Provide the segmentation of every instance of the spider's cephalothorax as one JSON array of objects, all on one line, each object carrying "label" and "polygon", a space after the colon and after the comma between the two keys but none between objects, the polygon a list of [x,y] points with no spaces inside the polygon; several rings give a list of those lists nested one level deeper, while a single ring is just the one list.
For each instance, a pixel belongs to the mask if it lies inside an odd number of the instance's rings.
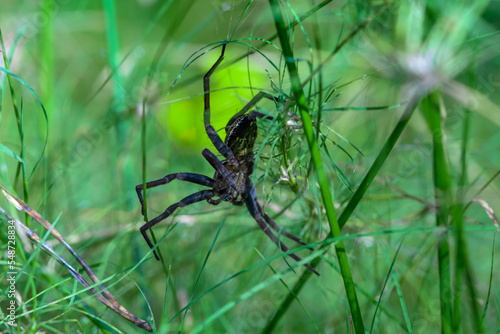
[{"label": "spider's cephalothorax", "polygon": [[[217,67],[223,60],[226,44],[223,44],[221,56],[204,77],[204,121],[207,134],[217,150],[225,159],[220,161],[209,149],[204,149],[202,154],[215,170],[214,179],[204,175],[191,173],[177,173],[169,174],[162,178],[146,183],[146,189],[166,184],[175,179],[191,182],[211,188],[197,192],[168,207],[163,213],[143,225],[140,230],[143,236],[158,260],[159,258],[154,246],[147,234],[147,230],[173,214],[176,209],[182,207],[205,200],[210,204],[217,205],[222,201],[227,201],[235,205],[241,205],[245,204],[249,212],[262,230],[284,253],[289,250],[278,238],[271,229],[288,238],[301,244],[305,244],[302,240],[283,230],[267,215],[258,202],[255,189],[250,178],[253,172],[255,160],[253,149],[257,134],[257,126],[256,121],[257,117],[273,118],[255,111],[248,113],[263,97],[269,96],[261,91],[235,115],[231,118],[225,128],[227,138],[223,141],[210,123],[210,77]],[[144,215],[143,188],[143,183],[135,187],[142,206],[142,212]],[[296,254],[290,253],[290,257],[297,261],[302,261]],[[307,264],[303,265],[319,276],[317,271]]]}]

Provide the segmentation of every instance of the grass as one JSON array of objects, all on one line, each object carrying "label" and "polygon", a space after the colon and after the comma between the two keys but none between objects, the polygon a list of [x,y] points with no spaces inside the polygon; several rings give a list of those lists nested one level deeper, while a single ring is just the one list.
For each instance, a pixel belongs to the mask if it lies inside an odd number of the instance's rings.
[{"label": "grass", "polygon": [[[324,205],[331,233],[336,238],[341,238],[340,228],[337,219],[333,203],[333,197],[329,189],[328,182],[322,161],[318,145],[317,138],[314,133],[309,109],[306,103],[305,97],[301,82],[298,73],[286,28],[278,2],[270,0],[270,4],[273,14],[280,41],[283,48],[283,55],[291,80],[292,90],[296,102],[300,111],[304,132],[307,140],[321,194],[322,201]],[[356,333],[364,333],[364,326],[354,285],[346,254],[344,243],[341,241],[335,244],[335,247],[344,283]]]},{"label": "grass", "polygon": [[[48,220],[84,259],[118,302],[139,318],[148,321],[156,332],[209,333],[369,332],[374,333],[491,333],[500,329],[500,295],[494,285],[500,274],[497,264],[500,160],[499,155],[498,40],[500,6],[494,1],[473,0],[465,7],[445,1],[336,2],[332,1],[166,2],[140,1],[121,4],[111,0],[74,3],[46,0],[37,5],[6,3],[0,15],[1,28],[0,95],[0,183]],[[222,43],[227,43],[225,60],[211,78],[212,124],[218,129],[261,90],[276,97],[275,102],[263,98],[255,108],[274,117],[259,123],[255,171],[252,177],[264,209],[283,228],[307,241],[313,252],[286,240],[287,245],[322,274],[318,278],[278,250],[261,232],[244,207],[199,203],[182,209],[153,229],[162,261],[157,263],[138,231],[142,223],[201,187],[176,181],[146,193],[148,217],[142,218],[134,186],[180,170],[213,176],[213,171],[200,154],[205,147],[215,152],[204,131],[202,77],[219,56]],[[8,269],[9,216],[20,220],[40,237],[32,244],[21,229],[16,233],[15,298],[0,288],[0,333],[135,332],[142,331],[91,296],[98,284],[82,284],[80,264],[44,229],[0,195],[0,267]],[[15,299],[16,322],[23,330],[7,325],[9,302]],[[44,251],[49,247],[64,260],[62,264]],[[1,284],[8,288],[7,269],[0,271]]]}]

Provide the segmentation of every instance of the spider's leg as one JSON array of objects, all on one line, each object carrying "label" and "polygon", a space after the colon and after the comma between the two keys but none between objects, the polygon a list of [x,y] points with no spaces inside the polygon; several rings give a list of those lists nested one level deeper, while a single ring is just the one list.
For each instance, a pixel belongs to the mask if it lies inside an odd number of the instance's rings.
[{"label": "spider's leg", "polygon": [[[145,224],[139,229],[151,249],[154,249],[154,246],[146,233],[148,229],[149,229],[163,220],[169,217],[178,208],[184,207],[191,204],[212,198],[216,193],[212,190],[204,190],[193,194],[170,206],[161,214]],[[155,249],[153,252],[157,260],[160,260]]]},{"label": "spider's leg", "polygon": [[[274,101],[277,99],[275,97],[269,94],[262,91],[261,91],[256,95],[237,113],[229,120],[226,126],[226,128],[231,126],[237,119],[244,115],[252,108],[263,98],[267,98]],[[256,117],[263,118],[270,120],[271,120],[275,119],[271,116],[266,115],[257,111],[253,111],[250,113],[256,116]]]},{"label": "spider's leg", "polygon": [[[275,221],[268,216],[267,213],[263,212],[261,206],[257,204],[259,209],[264,218],[268,225],[280,234],[296,242],[303,245],[307,245],[307,243],[306,243],[299,238],[285,231],[279,226],[277,225]],[[314,249],[310,248],[308,249],[312,250]]]},{"label": "spider's leg", "polygon": [[[247,113],[250,109],[256,105],[261,99],[270,95],[262,91],[261,91],[253,97],[245,106],[228,121],[227,126],[229,126],[240,117]],[[252,112],[256,114],[256,116],[261,117],[265,116],[264,114],[257,112]]]},{"label": "spider's leg", "polygon": [[222,61],[224,57],[225,52],[226,44],[223,44],[221,54],[217,61],[215,63],[205,75],[203,79],[204,91],[204,121],[205,125],[207,125],[211,124],[210,119],[211,114],[210,113],[210,78],[211,76]]},{"label": "spider's leg", "polygon": [[222,199],[220,196],[219,198],[215,200],[211,199],[212,198],[207,199],[207,202],[212,205],[216,205],[221,204],[219,203],[223,200]]},{"label": "spider's leg", "polygon": [[[146,185],[146,189],[155,187],[166,184],[170,182],[175,179],[176,179],[193,183],[210,187],[213,187],[214,183],[214,180],[204,175],[192,173],[172,173],[174,174],[169,174],[164,177],[160,179],[149,182]],[[143,189],[143,184],[136,185],[136,191],[141,204],[141,212],[144,216],[144,212],[143,195],[142,193]]]},{"label": "spider's leg", "polygon": [[218,158],[209,150],[205,148],[202,152],[202,154],[205,158],[211,165],[214,169],[218,171],[229,184],[233,189],[238,190],[238,189],[234,180],[231,174]]},{"label": "spider's leg", "polygon": [[234,155],[228,147],[222,140],[215,130],[211,124],[210,119],[211,115],[210,106],[210,78],[213,73],[222,61],[223,60],[226,46],[226,43],[222,47],[221,55],[216,62],[205,75],[203,79],[204,93],[204,122],[206,131],[208,136],[218,151],[227,159],[234,159]]},{"label": "spider's leg", "polygon": [[255,117],[264,118],[268,120],[274,120],[274,117],[267,115],[257,111],[252,111],[251,114],[257,116]]},{"label": "spider's leg", "polygon": [[[252,187],[249,193],[244,199],[247,207],[250,213],[264,233],[277,245],[279,249],[285,252],[289,251],[289,248],[281,242],[278,239],[274,234],[265,223],[259,210],[258,204],[256,200],[255,192],[255,188]],[[307,263],[303,265],[315,274],[319,276],[320,274]],[[296,261],[300,262],[302,259],[293,253],[288,255]]]}]

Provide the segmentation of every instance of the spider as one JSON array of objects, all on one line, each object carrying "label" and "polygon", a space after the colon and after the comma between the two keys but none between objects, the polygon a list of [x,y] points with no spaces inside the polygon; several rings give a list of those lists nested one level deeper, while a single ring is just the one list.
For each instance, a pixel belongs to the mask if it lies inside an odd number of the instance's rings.
[{"label": "spider", "polygon": [[[147,230],[172,215],[176,209],[198,202],[206,200],[209,204],[218,205],[222,200],[238,206],[246,205],[247,209],[264,233],[284,252],[289,250],[287,246],[282,243],[270,228],[282,235],[298,243],[306,245],[301,239],[281,229],[264,211],[257,201],[256,191],[250,177],[253,173],[255,159],[253,149],[257,134],[257,118],[272,118],[256,111],[247,112],[259,101],[264,97],[273,98],[263,92],[258,93],[254,98],[229,120],[225,128],[226,134],[225,142],[222,140],[210,123],[210,78],[224,58],[226,44],[223,44],[220,57],[205,75],[203,79],[204,95],[204,121],[206,133],[217,150],[225,159],[221,161],[208,148],[202,151],[203,156],[216,171],[212,179],[204,175],[184,172],[169,174],[160,179],[146,183],[147,189],[166,184],[176,179],[209,187],[210,189],[197,192],[168,207],[164,212],[143,225],[140,230],[147,243],[158,261],[159,258],[153,244],[147,234]],[[142,207],[141,211],[144,216],[143,184],[138,184],[135,189]],[[319,277],[319,273],[308,264],[303,265]],[[290,257],[297,261],[302,261],[297,255],[291,252]]]}]

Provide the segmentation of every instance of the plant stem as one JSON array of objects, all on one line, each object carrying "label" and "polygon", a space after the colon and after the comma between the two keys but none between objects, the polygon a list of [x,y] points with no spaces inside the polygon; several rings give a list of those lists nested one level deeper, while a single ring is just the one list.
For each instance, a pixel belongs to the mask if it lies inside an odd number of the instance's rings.
[{"label": "plant stem", "polygon": [[[305,133],[316,172],[322,198],[325,208],[331,232],[334,237],[341,237],[340,227],[335,212],[332,193],[330,191],[328,185],[328,180],[322,163],[320,154],[315,135],[312,127],[312,123],[302,87],[294,60],[287,33],[279,5],[277,0],[269,0],[273,14],[276,27],[283,50],[285,60],[291,80],[293,93],[296,101],[299,107]],[[343,241],[339,241],[335,246],[336,251],[351,311],[356,333],[363,334],[365,330],[352,276],[350,271]]]},{"label": "plant stem", "polygon": [[439,284],[441,308],[441,329],[442,333],[452,333],[452,292],[450,272],[450,258],[447,227],[448,223],[448,210],[452,202],[451,193],[451,181],[446,156],[440,111],[440,93],[436,91],[426,97],[422,106],[422,110],[431,131],[433,142],[433,167],[435,194],[435,198],[437,210],[436,215],[436,226],[442,229],[438,236],[438,256],[439,278]]}]

